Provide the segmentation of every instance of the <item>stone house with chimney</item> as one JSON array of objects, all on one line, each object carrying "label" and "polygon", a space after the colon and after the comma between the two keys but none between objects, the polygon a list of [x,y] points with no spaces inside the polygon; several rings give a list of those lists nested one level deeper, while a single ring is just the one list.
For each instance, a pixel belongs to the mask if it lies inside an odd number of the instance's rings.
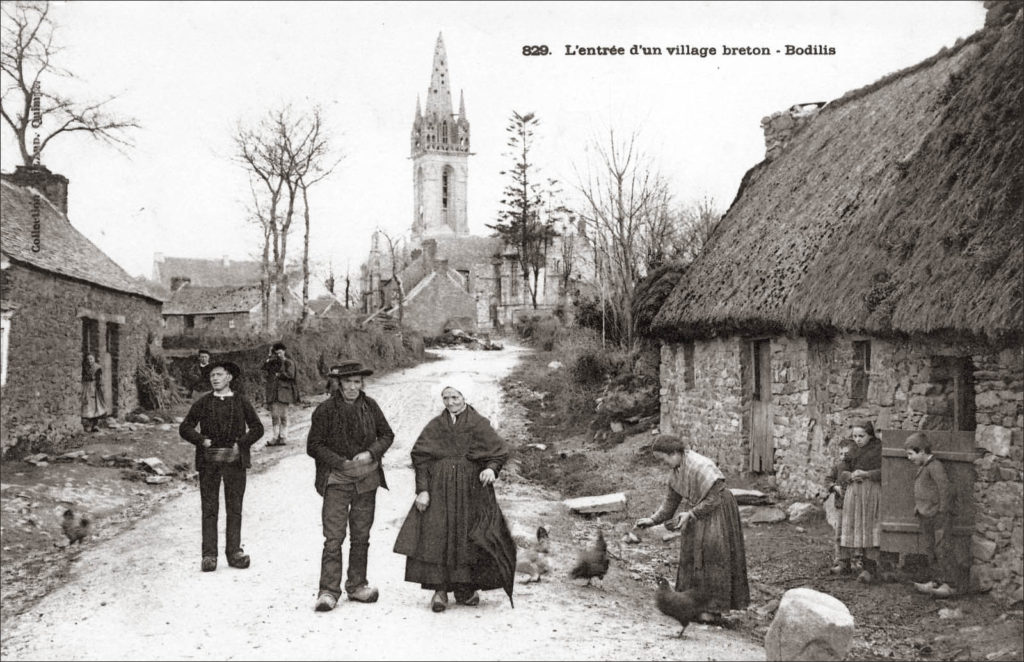
[{"label": "stone house with chimney", "polygon": [[103,369],[103,388],[112,416],[122,416],[139,405],[135,371],[144,363],[149,342],[159,343],[162,334],[161,303],[73,226],[68,216],[68,179],[41,166],[18,166],[14,173],[0,175],[0,313],[2,317],[2,397],[0,401],[0,435],[4,450],[21,439],[29,441],[43,437],[52,442],[82,430],[80,420],[83,359],[86,353],[94,353]]},{"label": "stone house with chimney", "polygon": [[1024,111],[1022,107],[1024,23],[1023,10],[924,61],[827,104],[802,104],[764,119],[768,156],[746,173],[736,197],[702,254],[689,266],[661,274],[645,286],[662,298],[648,315],[648,335],[661,342],[661,430],[680,434],[724,469],[772,474],[782,494],[807,498],[824,495],[824,476],[835,460],[837,442],[856,421],[871,420],[883,434],[883,542],[916,532],[911,513],[887,512],[889,495],[905,494],[913,478],[899,444],[909,431],[925,430],[941,441],[935,453],[956,470],[963,509],[974,517],[955,531],[969,551],[973,585],[1011,603],[1024,599],[1024,438],[1024,281]]}]

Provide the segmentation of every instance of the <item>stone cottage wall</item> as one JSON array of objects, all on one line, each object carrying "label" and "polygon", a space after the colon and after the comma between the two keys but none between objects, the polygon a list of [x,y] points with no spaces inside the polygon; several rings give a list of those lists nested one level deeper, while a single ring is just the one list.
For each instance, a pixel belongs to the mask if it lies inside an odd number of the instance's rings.
[{"label": "stone cottage wall", "polygon": [[746,437],[742,434],[743,398],[740,368],[740,352],[742,344],[734,340],[696,341],[693,345],[693,386],[688,386],[686,379],[686,350],[683,343],[662,345],[660,375],[661,421],[660,428],[663,432],[679,435],[698,452],[715,460],[724,472],[740,472],[747,469],[749,449]]},{"label": "stone cottage wall", "polygon": [[[865,420],[874,422],[876,429],[953,429],[956,396],[955,365],[969,357],[971,367],[964,407],[970,407],[973,392],[973,413],[978,450],[974,496],[977,516],[974,543],[974,577],[977,587],[991,589],[1008,600],[1021,600],[1024,538],[1024,500],[1022,430],[1024,423],[1024,353],[1019,349],[993,352],[978,344],[931,341],[891,341],[850,335],[827,338],[775,337],[771,339],[771,364],[775,479],[782,495],[813,499],[824,495],[823,478],[838,456],[838,440],[849,435],[850,426]],[[735,338],[692,343],[692,366],[687,366],[686,342],[662,346],[661,367],[662,430],[684,436],[698,451],[715,459],[724,471],[748,470],[749,407],[743,384],[749,361],[749,340]],[[857,360],[854,342],[870,342],[870,370],[866,372],[867,387],[864,399],[854,398]],[[692,373],[692,387],[686,383]]]},{"label": "stone cottage wall", "polygon": [[450,280],[446,275],[439,273],[414,298],[405,300],[403,319],[404,324],[427,336],[435,336],[443,334],[447,322],[454,324],[468,332],[476,330],[476,300],[464,288]]},{"label": "stone cottage wall", "polygon": [[[80,420],[82,324],[80,313],[88,310],[92,315],[123,316],[124,324],[120,325],[118,366],[117,407],[120,416],[137,407],[136,368],[144,362],[148,337],[160,338],[161,332],[160,306],[157,302],[75,281],[19,264],[12,264],[9,270],[10,299],[17,307],[11,318],[7,380],[0,399],[0,424],[4,450],[20,438],[43,437],[58,445],[66,437],[81,430]],[[104,334],[101,324],[101,347]]]},{"label": "stone cottage wall", "polygon": [[976,476],[974,495],[976,507],[975,534],[972,545],[974,558],[972,580],[981,590],[991,590],[998,599],[1011,604],[1024,600],[1024,576],[1024,484],[1021,479],[1024,466],[1024,447],[1021,442],[1024,418],[1024,352],[1019,348],[995,353],[980,353],[974,356],[978,451],[983,455],[975,462]]}]

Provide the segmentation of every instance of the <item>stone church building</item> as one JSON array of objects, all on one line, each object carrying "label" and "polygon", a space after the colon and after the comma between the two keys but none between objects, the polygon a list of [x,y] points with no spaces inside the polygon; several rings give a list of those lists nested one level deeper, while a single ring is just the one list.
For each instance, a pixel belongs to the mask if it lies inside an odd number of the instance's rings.
[{"label": "stone church building", "polygon": [[405,249],[392,248],[381,232],[373,235],[369,257],[362,271],[363,309],[369,315],[385,314],[393,318],[398,316],[399,287],[404,294],[402,323],[427,335],[438,335],[450,328],[485,331],[513,324],[519,315],[550,315],[560,310],[567,312],[569,299],[581,286],[586,254],[593,254],[584,234],[577,232],[575,219],[570,216],[554,219],[558,235],[549,247],[547,263],[537,278],[537,310],[533,309],[531,293],[534,284],[525,282],[514,249],[493,236],[470,235],[467,212],[470,146],[470,129],[464,97],[460,91],[458,114],[454,113],[444,40],[439,33],[435,47],[430,84],[423,107],[417,99],[410,140],[412,167],[413,217]]}]

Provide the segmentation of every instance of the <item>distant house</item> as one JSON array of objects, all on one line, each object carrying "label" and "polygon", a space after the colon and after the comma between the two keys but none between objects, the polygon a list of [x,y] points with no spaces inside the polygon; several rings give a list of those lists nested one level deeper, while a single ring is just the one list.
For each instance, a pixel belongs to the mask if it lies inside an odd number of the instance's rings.
[{"label": "distant house", "polygon": [[213,287],[240,286],[258,284],[262,278],[262,264],[258,261],[248,261],[232,260],[226,256],[219,259],[180,257],[166,257],[161,253],[155,253],[152,280],[171,291],[177,290],[182,284],[189,283],[194,286]]},{"label": "distant house", "polygon": [[[164,304],[162,313],[166,326],[165,333],[169,335],[240,334],[253,332],[259,329],[262,323],[261,285],[203,287],[184,284],[172,293],[169,300]],[[283,319],[297,319],[301,311],[301,299],[290,290],[286,306],[283,311]]]},{"label": "distant house", "polygon": [[826,468],[834,461],[836,443],[853,423],[867,418],[879,429],[941,431],[974,440],[964,452],[948,453],[949,462],[965,462],[976,478],[963,497],[978,516],[966,533],[976,584],[1014,601],[1022,599],[1022,475],[1024,403],[1024,177],[1021,156],[1024,152],[1024,68],[1019,67],[1024,21],[1020,12],[1009,25],[989,27],[951,49],[828,104],[802,105],[763,119],[768,157],[745,175],[736,198],[699,258],[681,272],[650,324],[649,335],[661,340],[661,430],[679,433],[725,468],[773,474],[782,493],[805,497],[821,495]]},{"label": "distant house", "polygon": [[121,416],[137,406],[136,369],[144,363],[148,341],[159,341],[162,330],[160,313],[161,301],[146,291],[119,266],[72,226],[67,215],[67,179],[41,166],[18,166],[14,174],[0,174],[0,312],[2,316],[0,435],[5,449],[20,438],[42,435],[54,439],[80,430],[81,377],[84,354],[93,353],[103,368],[105,396],[114,416]]}]

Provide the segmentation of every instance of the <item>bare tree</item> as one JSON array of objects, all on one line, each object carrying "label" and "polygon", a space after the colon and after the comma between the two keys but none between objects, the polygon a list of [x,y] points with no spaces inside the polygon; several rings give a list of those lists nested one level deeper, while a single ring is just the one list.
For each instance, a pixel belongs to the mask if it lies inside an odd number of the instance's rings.
[{"label": "bare tree", "polygon": [[275,328],[288,295],[288,272],[286,268],[288,238],[296,210],[297,198],[302,193],[306,232],[303,265],[304,292],[303,297],[303,320],[307,314],[308,288],[308,245],[309,223],[308,188],[330,174],[337,163],[329,164],[329,144],[323,129],[319,108],[314,108],[309,114],[296,117],[289,105],[270,112],[256,126],[247,127],[240,124],[235,135],[236,157],[249,173],[259,222],[264,229],[263,269],[265,280],[263,325],[265,329]]},{"label": "bare tree", "polygon": [[76,101],[60,94],[49,81],[43,86],[43,76],[68,79],[75,78],[74,74],[56,64],[55,57],[61,50],[54,40],[55,26],[50,17],[49,2],[16,1],[2,3],[2,36],[0,48],[0,115],[15,134],[23,165],[39,164],[40,155],[50,142],[58,136],[79,132],[105,142],[117,145],[131,145],[123,134],[124,130],[140,127],[136,120],[107,112],[106,105],[117,97],[94,102]]},{"label": "bare tree", "polygon": [[718,208],[714,197],[705,194],[700,198],[690,203],[679,210],[679,225],[678,234],[680,239],[675,257],[686,263],[692,262],[703,250],[722,217],[722,213]]},{"label": "bare tree", "polygon": [[654,164],[653,159],[640,148],[638,131],[634,131],[623,139],[611,128],[605,140],[593,139],[588,149],[592,156],[583,175],[577,168],[577,186],[585,201],[579,215],[584,221],[595,252],[595,263],[602,293],[602,309],[606,305],[613,309],[613,318],[619,326],[617,335],[626,346],[633,346],[635,331],[632,316],[632,300],[637,282],[645,275],[649,263],[661,259],[659,252],[672,235],[671,215],[669,211],[670,196],[667,183]]}]

